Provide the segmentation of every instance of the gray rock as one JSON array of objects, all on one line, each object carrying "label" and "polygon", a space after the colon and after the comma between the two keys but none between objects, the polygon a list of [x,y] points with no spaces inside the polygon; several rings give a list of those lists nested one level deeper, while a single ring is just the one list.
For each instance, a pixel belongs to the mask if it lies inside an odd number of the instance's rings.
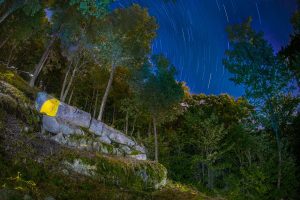
[{"label": "gray rock", "polygon": [[107,144],[111,144],[111,140],[106,136],[102,136],[96,139],[100,140],[99,141]]},{"label": "gray rock", "polygon": [[84,133],[81,129],[62,121],[54,117],[50,117],[50,116],[43,115],[42,124],[43,122],[43,128],[49,132],[56,134],[61,133],[65,134],[63,135],[80,134],[84,134]]},{"label": "gray rock", "polygon": [[94,119],[92,119],[91,124],[89,130],[91,132],[97,135],[102,136],[103,129],[104,123],[101,122]]},{"label": "gray rock", "polygon": [[146,154],[146,150],[145,147],[143,147],[139,145],[136,145],[132,147],[134,149],[142,153]]},{"label": "gray rock", "polygon": [[139,154],[135,155],[127,155],[127,157],[133,158],[139,160],[147,160],[147,158],[146,154]]},{"label": "gray rock", "polygon": [[81,127],[89,128],[89,127],[91,120],[91,115],[88,113],[71,106],[66,104],[62,102],[60,102],[60,107],[59,105],[58,111],[56,116],[57,118],[65,121],[71,124]]},{"label": "gray rock", "polygon": [[123,145],[119,148],[124,151],[125,155],[131,154],[132,152],[131,148],[130,148],[127,146]]},{"label": "gray rock", "polygon": [[54,136],[49,139],[51,139],[59,143],[64,145],[68,144],[68,140],[66,139],[62,133],[59,133]]},{"label": "gray rock", "polygon": [[[59,101],[53,101],[59,103],[58,110],[55,117],[43,115],[43,128],[48,131],[52,133],[57,134],[51,138],[61,144],[62,144],[77,148],[79,149],[92,150],[96,149],[101,152],[106,153],[110,153],[118,155],[130,155],[132,158],[146,160],[146,152],[145,148],[137,144],[133,139],[119,131],[95,119],[92,119],[90,114],[84,111],[83,111]],[[81,128],[88,128],[88,131],[95,134],[96,138],[91,138],[91,140],[86,138],[81,139],[77,141],[72,140],[69,136],[74,134],[81,135],[86,134]],[[54,98],[43,92],[38,94],[38,98],[36,100],[36,107],[39,112],[43,104],[48,100]],[[108,144],[113,144],[115,143],[121,145],[121,148],[111,148],[101,146],[101,143]],[[139,155],[131,155],[134,150],[140,152]]]},{"label": "gray rock", "polygon": [[64,161],[64,163],[67,167],[76,172],[80,174],[86,175],[89,176],[94,176],[97,168],[96,166],[87,164],[83,162],[83,161],[79,159],[75,159],[72,163],[67,161]]},{"label": "gray rock", "polygon": [[135,144],[135,142],[128,137],[121,133],[117,131],[113,132],[111,132],[110,136],[109,134],[109,138],[113,141],[117,143],[122,144],[129,146],[134,146]]},{"label": "gray rock", "polygon": [[52,133],[57,134],[60,132],[60,125],[57,121],[56,118],[44,115],[43,116],[42,122],[43,124],[43,128],[48,131]]}]

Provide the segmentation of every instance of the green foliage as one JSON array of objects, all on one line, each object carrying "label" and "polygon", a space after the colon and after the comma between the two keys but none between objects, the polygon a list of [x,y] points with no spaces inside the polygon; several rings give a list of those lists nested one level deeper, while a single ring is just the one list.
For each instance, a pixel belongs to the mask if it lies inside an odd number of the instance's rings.
[{"label": "green foliage", "polygon": [[279,56],[275,56],[272,48],[263,37],[263,33],[256,33],[251,27],[251,19],[240,25],[235,25],[228,28],[228,36],[231,43],[231,49],[226,52],[226,57],[224,60],[224,65],[233,75],[232,80],[237,84],[244,84],[246,95],[254,99],[268,99],[276,95],[279,95],[287,91],[291,78],[291,72],[287,68],[283,60],[281,60]]},{"label": "green foliage", "polygon": [[73,0],[69,1],[69,3],[71,6],[76,5],[78,10],[84,15],[87,16],[94,16],[99,18],[104,16],[104,15],[108,13],[108,7],[113,0],[99,0],[95,1],[89,0]]},{"label": "green foliage", "polygon": [[[275,137],[277,146],[277,152],[268,150],[262,153],[268,152],[277,156],[267,161],[260,161],[258,164],[264,167],[262,175],[251,169],[248,174],[241,170],[241,174],[245,176],[247,181],[254,182],[250,179],[258,180],[254,184],[262,185],[274,184],[275,180],[269,179],[264,183],[264,179],[268,177],[277,177],[277,189],[268,197],[263,198],[268,199],[277,196],[284,197],[289,189],[283,186],[286,178],[282,173],[285,173],[284,168],[288,166],[288,158],[283,156],[284,151],[283,147],[284,129],[292,121],[295,116],[294,114],[299,103],[299,99],[291,94],[293,90],[293,76],[292,72],[288,67],[287,62],[279,55],[275,55],[271,46],[263,37],[263,34],[255,32],[251,27],[251,17],[246,22],[228,27],[227,31],[229,39],[231,43],[231,49],[226,52],[226,57],[224,60],[224,65],[233,75],[232,80],[237,84],[244,85],[246,92],[246,97],[257,106],[256,113],[259,117],[255,119],[256,127],[262,126],[272,131]],[[264,196],[265,190],[263,187],[257,186],[264,190],[251,192],[252,188],[248,188],[250,196],[246,198],[256,199],[260,195]],[[277,159],[277,174],[270,171],[271,167],[268,163],[275,165],[274,159]],[[288,177],[294,177],[296,172],[291,168]],[[297,180],[292,180],[293,184],[297,184]],[[291,192],[290,196],[294,196]],[[295,161],[292,159],[292,163]]]},{"label": "green foliage", "polygon": [[[173,114],[177,114],[172,109],[177,106],[183,97],[183,91],[181,85],[175,81],[174,77],[175,73],[175,67],[171,65],[167,59],[161,55],[157,55],[153,57],[153,66],[150,65],[146,76],[147,80],[143,79],[139,82],[141,89],[140,95],[141,100],[147,109],[149,113],[156,118],[161,122],[166,121],[172,119]],[[150,68],[153,67],[153,69]]]}]

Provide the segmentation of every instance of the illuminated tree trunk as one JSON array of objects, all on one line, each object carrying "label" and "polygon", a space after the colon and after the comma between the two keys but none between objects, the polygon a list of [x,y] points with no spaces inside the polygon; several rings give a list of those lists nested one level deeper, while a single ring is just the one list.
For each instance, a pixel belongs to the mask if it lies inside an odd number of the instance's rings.
[{"label": "illuminated tree trunk", "polygon": [[96,95],[95,106],[94,107],[93,118],[97,117],[96,116],[97,107],[99,92],[99,90],[97,90]]},{"label": "illuminated tree trunk", "polygon": [[64,93],[67,82],[68,77],[71,69],[72,63],[73,62],[71,62],[68,67],[68,69],[65,75],[61,91],[60,96],[60,98],[61,102],[64,95]]},{"label": "illuminated tree trunk", "polygon": [[116,68],[113,64],[111,70],[111,71],[109,79],[104,95],[102,99],[101,105],[99,113],[97,120],[102,121],[103,114],[105,107],[108,95],[113,81],[114,75]]},{"label": "illuminated tree trunk", "polygon": [[137,117],[135,116],[133,123],[132,130],[130,135],[132,136],[134,132],[135,128],[136,121]]},{"label": "illuminated tree trunk", "polygon": [[53,37],[50,41],[46,49],[39,62],[36,66],[30,81],[29,83],[30,87],[33,87],[37,78],[43,67],[48,57],[53,44],[55,40],[55,37]]},{"label": "illuminated tree trunk", "polygon": [[70,105],[73,95],[74,91],[74,87],[71,91],[70,98],[69,96],[68,104]]},{"label": "illuminated tree trunk", "polygon": [[61,101],[65,101],[66,98],[68,94],[74,79],[75,75],[77,71],[77,67],[76,65],[72,72],[72,74],[68,83],[67,87],[64,92],[63,97],[62,95]]}]

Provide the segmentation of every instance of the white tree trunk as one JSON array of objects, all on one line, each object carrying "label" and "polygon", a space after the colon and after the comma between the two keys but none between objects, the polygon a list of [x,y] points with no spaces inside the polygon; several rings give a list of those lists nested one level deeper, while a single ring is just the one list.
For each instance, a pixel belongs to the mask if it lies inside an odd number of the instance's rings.
[{"label": "white tree trunk", "polygon": [[30,87],[33,87],[37,78],[43,67],[48,57],[53,44],[55,40],[55,37],[53,37],[50,41],[40,60],[38,64],[36,66],[34,70],[33,75],[31,78],[31,79],[29,83]]},{"label": "white tree trunk", "polygon": [[61,97],[61,101],[65,101],[66,98],[70,89],[74,78],[77,70],[77,66],[76,65],[72,72],[72,74],[68,83],[66,90],[65,90],[62,99]]},{"label": "white tree trunk", "polygon": [[130,135],[132,136],[134,132],[135,128],[136,121],[137,117],[135,116],[133,123],[132,130]]},{"label": "white tree trunk", "polygon": [[71,91],[70,98],[69,96],[68,104],[70,105],[73,95],[74,91],[74,87]]},{"label": "white tree trunk", "polygon": [[65,91],[65,86],[66,88],[67,81],[71,68],[73,60],[72,60],[68,67],[68,69],[65,75],[61,91],[60,96],[60,97],[61,102]]},{"label": "white tree trunk", "polygon": [[101,105],[98,117],[97,119],[100,121],[102,121],[103,114],[105,107],[108,95],[113,81],[114,75],[116,68],[113,64],[112,67],[110,74],[110,77],[105,91],[104,95],[102,99]]},{"label": "white tree trunk", "polygon": [[97,106],[99,94],[99,90],[97,90],[96,95],[95,106],[94,107],[93,118],[97,117],[96,116]]}]

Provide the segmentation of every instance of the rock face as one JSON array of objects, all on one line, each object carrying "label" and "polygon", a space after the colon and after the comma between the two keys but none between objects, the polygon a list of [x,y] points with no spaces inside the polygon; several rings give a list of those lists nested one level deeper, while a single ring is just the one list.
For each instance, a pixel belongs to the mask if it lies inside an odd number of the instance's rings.
[{"label": "rock face", "polygon": [[[140,160],[146,160],[146,151],[144,147],[136,143],[133,139],[119,131],[108,126],[102,122],[92,118],[90,114],[59,101],[46,93],[40,92],[37,97],[35,106],[38,111],[43,114],[43,128],[51,133],[56,134],[53,138],[56,141],[63,144],[81,149],[96,150],[104,153],[122,155]],[[71,135],[75,135],[80,137],[71,137]],[[88,135],[90,137],[84,137]]]},{"label": "rock face", "polygon": [[103,179],[108,183],[119,186],[124,188],[128,188],[141,191],[156,190],[161,188],[166,185],[167,179],[167,171],[161,164],[151,161],[139,161],[131,159],[126,159],[119,157],[108,157],[101,155],[97,155],[94,157],[89,158],[84,156],[83,158],[77,157],[70,160],[64,161],[65,168],[70,172],[75,172],[81,174],[83,174],[96,180]]},{"label": "rock face", "polygon": [[[25,199],[29,197],[36,199],[118,199],[157,199],[151,195],[157,190],[165,186],[167,178],[167,169],[159,163],[146,160],[144,147],[137,144],[134,140],[98,121],[91,119],[89,128],[79,126],[70,122],[59,116],[59,106],[53,107],[49,104],[50,111],[57,116],[43,115],[42,122],[36,110],[40,111],[41,107],[37,101],[34,109],[33,100],[36,92],[30,88],[26,89],[26,83],[22,82],[18,87],[2,80],[0,71],[0,153],[0,165],[2,178],[0,182],[5,188],[0,189],[0,199]],[[51,139],[40,132],[40,121],[46,130],[53,133]],[[126,155],[127,157],[111,155],[107,154]],[[16,79],[12,74],[12,80]],[[76,120],[79,118],[67,118]]]}]

